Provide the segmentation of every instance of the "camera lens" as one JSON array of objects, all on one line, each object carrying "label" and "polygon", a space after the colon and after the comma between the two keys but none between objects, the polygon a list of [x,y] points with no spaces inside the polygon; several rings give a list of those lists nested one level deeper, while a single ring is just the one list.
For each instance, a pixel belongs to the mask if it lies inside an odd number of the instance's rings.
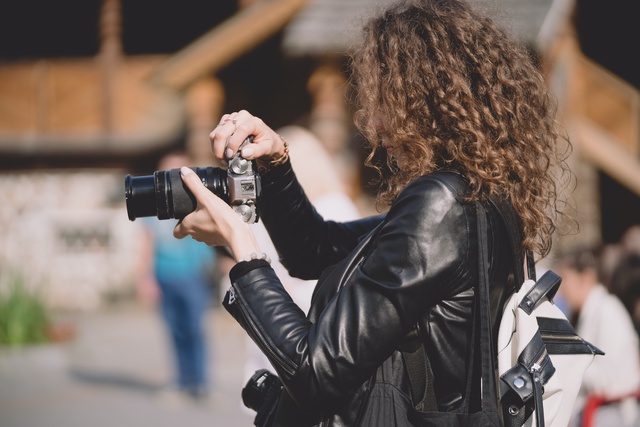
[{"label": "camera lens", "polygon": [[134,177],[128,174],[125,178],[125,190],[126,206],[129,219],[132,221],[139,217],[155,216],[157,211],[156,209],[154,180],[154,176],[148,176]]},{"label": "camera lens", "polygon": [[[195,210],[197,203],[196,199],[181,178],[180,169],[173,169],[166,171],[157,171],[152,175],[134,177],[130,175],[125,175],[125,194],[128,217],[132,221],[139,217],[155,216],[159,219],[167,219],[172,218],[181,219]],[[207,188],[228,203],[227,178],[226,170],[214,167],[192,168]]]}]

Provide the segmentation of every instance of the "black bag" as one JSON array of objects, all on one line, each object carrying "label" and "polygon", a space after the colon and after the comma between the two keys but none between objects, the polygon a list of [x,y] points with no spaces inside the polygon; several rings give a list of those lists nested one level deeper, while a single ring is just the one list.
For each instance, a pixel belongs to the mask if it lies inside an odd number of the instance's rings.
[{"label": "black bag", "polygon": [[257,427],[269,427],[273,425],[274,420],[282,392],[283,388],[282,384],[278,376],[270,372],[266,369],[260,369],[255,372],[242,390],[242,399],[245,406],[256,411],[256,416],[253,423]]}]

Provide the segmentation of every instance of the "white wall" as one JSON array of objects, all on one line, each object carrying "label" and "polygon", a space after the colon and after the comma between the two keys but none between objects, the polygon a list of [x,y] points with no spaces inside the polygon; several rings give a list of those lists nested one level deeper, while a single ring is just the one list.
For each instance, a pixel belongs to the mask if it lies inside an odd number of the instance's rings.
[{"label": "white wall", "polygon": [[128,220],[124,203],[124,171],[71,171],[29,172],[0,174],[0,271],[1,285],[6,286],[11,272],[16,271],[23,276],[30,287],[41,290],[52,307],[73,310],[90,310],[98,308],[107,298],[132,292],[133,287],[132,276],[135,258],[137,224]]}]

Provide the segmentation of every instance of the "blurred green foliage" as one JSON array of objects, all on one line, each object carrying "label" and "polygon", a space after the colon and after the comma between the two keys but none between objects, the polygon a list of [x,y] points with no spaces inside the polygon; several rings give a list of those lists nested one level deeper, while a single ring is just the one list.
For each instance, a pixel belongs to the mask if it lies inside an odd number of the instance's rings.
[{"label": "blurred green foliage", "polygon": [[49,321],[48,311],[42,299],[38,293],[27,289],[24,279],[19,274],[11,273],[5,287],[0,288],[0,345],[15,346],[48,342],[46,332]]}]

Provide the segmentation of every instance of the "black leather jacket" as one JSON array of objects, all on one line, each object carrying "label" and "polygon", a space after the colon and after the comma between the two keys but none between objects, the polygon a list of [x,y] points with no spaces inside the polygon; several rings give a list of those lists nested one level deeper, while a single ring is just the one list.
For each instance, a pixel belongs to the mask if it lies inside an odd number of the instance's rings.
[{"label": "black leather jacket", "polygon": [[[270,266],[262,260],[238,263],[231,271],[232,286],[225,299],[224,305],[269,358],[285,386],[279,419],[297,419],[291,425],[355,426],[369,387],[369,381],[384,364],[393,368],[384,373],[385,379],[410,396],[410,386],[398,348],[417,324],[433,370],[435,392],[439,410],[454,410],[461,406],[465,392],[474,289],[477,278],[477,249],[475,204],[462,201],[467,185],[458,173],[447,171],[432,173],[414,180],[400,193],[386,214],[346,223],[323,221],[306,197],[288,163],[271,171],[263,177],[263,196],[260,213],[284,264],[292,275],[307,279],[318,279],[308,317],[293,303]],[[512,264],[508,236],[498,213],[488,203],[490,290],[494,336],[499,322],[499,309],[513,288],[508,279]]]}]

